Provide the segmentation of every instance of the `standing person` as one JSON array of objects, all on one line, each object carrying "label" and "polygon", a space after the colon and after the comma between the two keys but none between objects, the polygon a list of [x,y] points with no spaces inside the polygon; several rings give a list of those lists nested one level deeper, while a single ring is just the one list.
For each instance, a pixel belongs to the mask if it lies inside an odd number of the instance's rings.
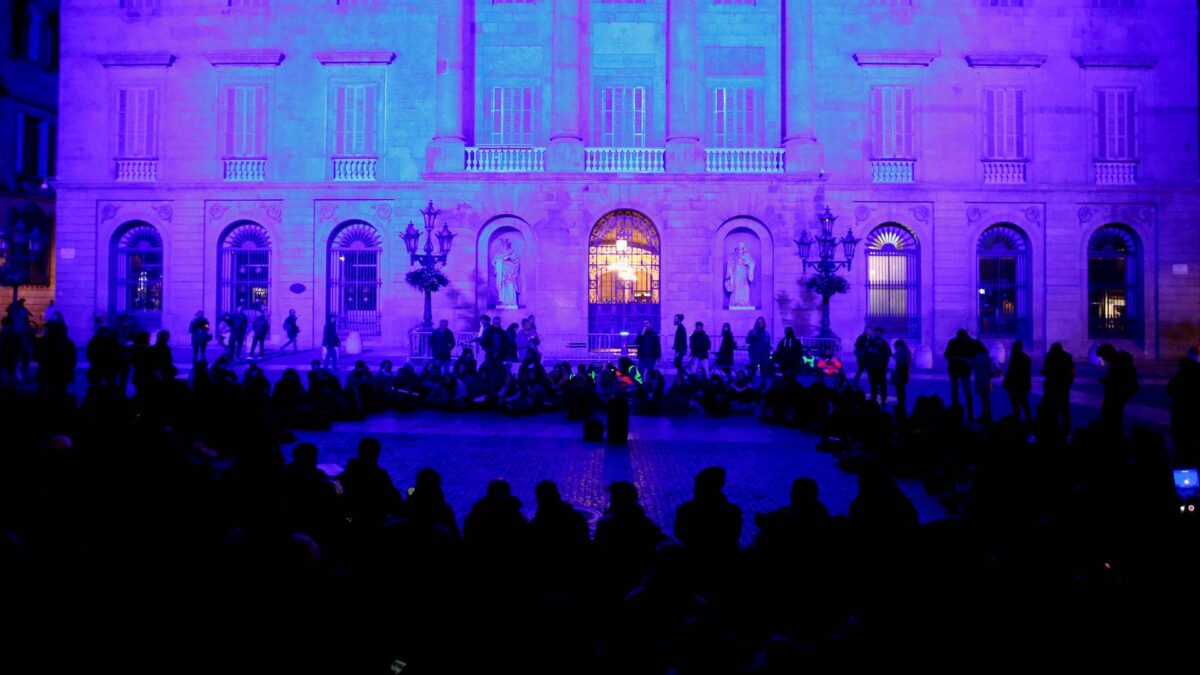
[{"label": "standing person", "polygon": [[206,354],[207,350],[207,345],[211,340],[210,325],[202,310],[196,312],[194,319],[190,322],[188,330],[191,337],[191,344],[193,351],[192,355],[194,364],[203,362],[207,362]]},{"label": "standing person", "polygon": [[265,340],[269,330],[269,325],[264,312],[259,312],[255,317],[252,323],[252,340],[249,355],[252,359],[255,355],[255,350],[257,346],[260,359],[265,353]]},{"label": "standing person", "polygon": [[439,320],[439,327],[434,330],[429,339],[432,358],[434,364],[438,371],[444,375],[449,374],[451,366],[452,352],[456,342],[454,334],[448,327],[448,320]]},{"label": "standing person", "polygon": [[295,309],[290,309],[289,314],[285,319],[283,323],[283,328],[288,339],[281,348],[281,353],[285,352],[288,345],[293,346],[293,353],[298,352],[297,341],[297,336],[301,330],[298,323],[298,318]]},{"label": "standing person", "polygon": [[973,341],[976,350],[971,364],[975,381],[975,392],[979,396],[981,407],[980,421],[989,424],[993,421],[991,411],[991,394],[993,378],[1000,374],[999,367],[992,358],[981,342]]},{"label": "standing person", "polygon": [[868,343],[872,334],[872,329],[870,325],[866,325],[862,333],[856,338],[854,346],[854,352],[856,360],[856,372],[853,379],[853,386],[857,389],[861,389],[860,383],[862,374],[866,370],[866,366],[868,359]]},{"label": "standing person", "polygon": [[39,392],[57,396],[65,394],[70,384],[74,381],[77,362],[77,350],[75,344],[68,338],[66,325],[62,321],[52,320],[46,324],[45,334],[39,339],[35,348],[38,364],[37,380]]},{"label": "standing person", "polygon": [[675,354],[674,363],[677,375],[683,372],[684,368],[683,360],[688,350],[688,338],[683,324],[684,318],[684,314],[676,314],[674,318],[675,332],[673,344],[673,350]]},{"label": "standing person", "polygon": [[55,299],[50,299],[46,308],[43,314],[43,327],[46,327],[51,322],[56,320],[56,315],[61,316],[58,310],[55,306]]},{"label": "standing person", "polygon": [[88,341],[85,352],[86,359],[90,363],[87,375],[87,379],[90,385],[101,389],[113,391],[117,389],[119,366],[121,358],[121,346],[118,341],[115,330],[109,326],[101,324],[97,328],[92,338]]},{"label": "standing person", "polygon": [[892,374],[892,384],[896,391],[897,404],[895,411],[901,417],[907,416],[906,399],[906,388],[909,382],[912,359],[912,352],[903,340],[897,339],[894,348],[894,368]]},{"label": "standing person", "polygon": [[1170,409],[1170,432],[1175,451],[1175,467],[1187,466],[1192,467],[1197,465],[1197,454],[1200,449],[1200,426],[1195,412],[1200,408],[1200,349],[1194,346],[1188,350],[1186,357],[1180,360],[1178,372],[1171,378],[1167,386],[1167,394],[1171,398]]},{"label": "standing person", "polygon": [[702,322],[697,321],[693,332],[689,340],[689,345],[691,357],[689,364],[689,370],[697,366],[707,373],[709,365],[709,354],[711,350],[711,340],[705,331]]},{"label": "standing person", "polygon": [[324,359],[324,366],[327,368],[337,369],[337,352],[340,342],[336,325],[336,315],[330,313],[324,326],[323,333],[322,346],[325,350]]},{"label": "standing person", "polygon": [[944,357],[947,361],[951,388],[951,401],[954,406],[959,406],[959,391],[960,385],[965,399],[967,418],[973,420],[973,400],[970,384],[970,379],[975,352],[975,342],[965,329],[958,329],[956,337],[949,341],[944,352]]},{"label": "standing person", "polygon": [[1103,401],[1101,406],[1100,421],[1107,424],[1112,429],[1124,433],[1124,408],[1139,389],[1136,372],[1131,354],[1123,350],[1118,350],[1110,344],[1104,342],[1097,350],[1097,355],[1104,360],[1108,368],[1101,380],[1103,387]]},{"label": "standing person", "polygon": [[531,347],[540,354],[541,350],[540,346],[541,342],[540,335],[536,323],[535,316],[531,314],[527,317],[528,325],[527,331],[529,338],[530,347]]},{"label": "standing person", "polygon": [[173,363],[173,357],[169,347],[170,333],[164,330],[159,330],[156,334],[154,344],[151,348],[153,366],[159,373],[157,380],[161,382],[171,382],[179,372]]},{"label": "standing person", "polygon": [[1052,344],[1045,358],[1041,372],[1044,377],[1043,389],[1044,393],[1038,414],[1047,414],[1065,437],[1071,431],[1070,404],[1070,391],[1075,374],[1075,366],[1072,355],[1064,350],[1061,344],[1056,342]]},{"label": "standing person", "polygon": [[245,312],[244,307],[239,306],[236,313],[233,315],[232,330],[232,355],[234,359],[241,358],[245,340],[249,329],[249,319]]},{"label": "standing person", "polygon": [[522,319],[520,326],[516,332],[515,337],[516,361],[523,363],[532,355],[537,353],[536,348],[532,345],[528,319]]},{"label": "standing person", "polygon": [[638,369],[644,381],[647,376],[655,367],[657,361],[661,356],[661,345],[658,333],[653,329],[649,320],[644,320],[642,329],[639,333],[635,341],[637,353]]},{"label": "standing person", "polygon": [[18,380],[29,380],[29,367],[33,353],[34,339],[36,332],[32,323],[32,315],[26,307],[24,298],[21,298],[9,305],[7,312],[17,351],[19,365]]},{"label": "standing person", "polygon": [[878,400],[881,410],[885,407],[887,395],[887,371],[892,352],[891,348],[883,336],[883,327],[876,327],[867,343],[866,365],[870,390],[870,400]]},{"label": "standing person", "polygon": [[760,386],[765,390],[771,377],[773,366],[770,361],[771,349],[772,344],[770,335],[766,327],[765,317],[758,317],[753,327],[747,335],[746,341],[750,362],[750,368],[749,372],[752,380],[755,374],[759,373],[761,377]]},{"label": "standing person", "polygon": [[777,345],[774,355],[774,360],[778,365],[785,382],[794,384],[799,373],[803,352],[800,340],[795,336],[793,327],[789,326],[785,328],[785,335]]},{"label": "standing person", "polygon": [[1029,395],[1031,389],[1032,363],[1028,354],[1024,352],[1022,340],[1013,341],[1008,365],[1002,385],[1008,394],[1013,416],[1027,425],[1032,422],[1032,416]]},{"label": "standing person", "polygon": [[476,335],[473,341],[475,346],[475,350],[476,354],[483,351],[483,340],[491,325],[491,320],[489,316],[485,315],[480,315],[479,322]]},{"label": "standing person", "polygon": [[730,323],[724,323],[722,326],[720,342],[716,359],[716,366],[724,372],[730,377],[734,361],[734,354],[736,346]]},{"label": "standing person", "polygon": [[219,318],[217,326],[217,333],[219,344],[222,350],[222,355],[231,357],[232,353],[232,341],[231,337],[232,327],[232,318],[229,313],[225,313]]}]

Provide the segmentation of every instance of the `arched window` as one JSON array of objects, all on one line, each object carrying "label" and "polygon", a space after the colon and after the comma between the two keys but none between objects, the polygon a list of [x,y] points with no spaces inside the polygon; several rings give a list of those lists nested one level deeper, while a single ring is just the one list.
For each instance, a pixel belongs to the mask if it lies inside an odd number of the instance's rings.
[{"label": "arched window", "polygon": [[347,221],[336,228],[329,240],[327,271],[327,314],[337,315],[338,332],[343,335],[355,330],[364,336],[381,336],[380,292],[382,284],[381,258],[382,241],[376,228],[364,221]]},{"label": "arched window", "polygon": [[132,221],[116,231],[112,242],[110,307],[115,319],[125,315],[144,330],[160,324],[163,308],[163,281],[164,259],[162,238],[154,226],[140,221]]},{"label": "arched window", "polygon": [[920,260],[917,240],[907,228],[897,223],[886,223],[874,229],[866,239],[868,306],[866,320],[870,325],[882,327],[888,337],[920,339]]},{"label": "arched window", "polygon": [[250,311],[261,312],[269,318],[269,299],[271,276],[271,251],[269,235],[261,225],[247,221],[241,221],[230,226],[223,235],[219,248],[217,316],[243,308]]},{"label": "arched window", "polygon": [[983,231],[977,246],[979,335],[1028,337],[1031,317],[1029,255],[1026,237],[1018,228],[1009,224],[996,224]]},{"label": "arched window", "polygon": [[650,320],[655,329],[659,328],[660,254],[659,236],[653,223],[643,214],[630,210],[616,210],[602,217],[593,228],[589,241],[589,332],[595,334],[618,334],[622,331],[636,332],[645,320]]},{"label": "arched window", "polygon": [[1122,338],[1138,340],[1142,339],[1141,308],[1141,254],[1136,235],[1126,227],[1119,225],[1106,225],[1095,232],[1090,239],[1088,249],[1088,296],[1089,338]]}]

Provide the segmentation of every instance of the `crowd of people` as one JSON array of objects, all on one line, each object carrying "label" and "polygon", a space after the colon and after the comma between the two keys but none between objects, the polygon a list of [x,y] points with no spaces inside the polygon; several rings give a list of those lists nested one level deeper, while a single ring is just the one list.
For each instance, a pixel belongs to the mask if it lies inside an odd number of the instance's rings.
[{"label": "crowd of people", "polygon": [[[1198,627],[1185,595],[1200,560],[1199,514],[1180,513],[1165,439],[1142,428],[1127,436],[1118,416],[1136,389],[1136,372],[1118,349],[1099,350],[1108,364],[1101,420],[1079,428],[1049,398],[1070,389],[1073,359],[1057,346],[1045,358],[1046,393],[1029,423],[1029,358],[1010,358],[1004,382],[1015,412],[993,424],[970,424],[968,374],[952,373],[960,400],[920,395],[906,415],[884,410],[876,387],[861,391],[850,377],[818,378],[807,385],[784,374],[777,344],[758,334],[757,367],[721,363],[705,369],[703,340],[686,340],[692,359],[669,383],[652,350],[606,366],[541,365],[532,322],[515,357],[491,320],[463,350],[443,333],[428,367],[356,364],[344,381],[318,359],[305,377],[290,369],[273,386],[255,362],[238,380],[224,355],[183,381],[171,362],[168,334],[140,334],[126,346],[115,330],[101,329],[88,341],[88,393],[78,402],[64,387],[0,388],[9,469],[0,474],[0,566],[11,583],[5,608],[21,622],[10,634],[9,662],[32,658],[41,665],[162,665],[159,649],[171,651],[172,668],[285,672],[449,673],[501,668],[533,673],[784,673],[921,658],[961,665],[981,653],[1024,661],[1049,654],[1081,662],[1174,652]],[[297,444],[285,460],[291,430],[391,406],[440,405],[592,415],[617,398],[646,413],[755,411],[766,421],[812,431],[843,467],[859,475],[859,493],[845,516],[830,516],[814,480],[798,477],[786,508],[754,513],[728,499],[721,467],[704,469],[667,530],[647,516],[635,485],[620,480],[608,486],[608,507],[593,524],[547,480],[527,496],[494,479],[467,513],[455,513],[434,469],[393,476],[380,465],[388,448],[367,437],[341,473],[326,475],[316,445]],[[1195,451],[1199,355],[1191,351],[1170,386],[1176,451]],[[39,382],[65,370],[66,326],[56,319],[34,343]],[[956,517],[923,525],[893,478],[917,478]],[[982,360],[969,335],[947,347],[946,359]],[[884,347],[876,342],[865,372],[877,385]],[[51,625],[56,650],[34,650]],[[749,547],[738,546],[751,522],[756,532]]]}]

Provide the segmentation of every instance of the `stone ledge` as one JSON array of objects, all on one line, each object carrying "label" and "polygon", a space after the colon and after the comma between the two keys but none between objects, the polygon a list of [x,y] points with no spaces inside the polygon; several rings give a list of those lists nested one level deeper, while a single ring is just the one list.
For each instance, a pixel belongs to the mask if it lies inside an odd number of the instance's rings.
[{"label": "stone ledge", "polygon": [[928,67],[939,54],[932,52],[855,52],[852,56],[858,66],[890,66],[913,67]]},{"label": "stone ledge", "polygon": [[234,50],[209,53],[205,55],[212,66],[278,66],[285,58],[285,54],[277,50]]},{"label": "stone ledge", "polygon": [[1031,54],[979,54],[973,55],[969,54],[964,57],[969,66],[973,68],[982,67],[1019,67],[1038,68],[1049,58],[1045,55]]},{"label": "stone ledge", "polygon": [[167,52],[150,52],[144,53],[123,52],[119,53],[102,54],[97,57],[105,68],[113,67],[170,67],[177,57]]},{"label": "stone ledge", "polygon": [[320,51],[313,54],[322,65],[370,65],[374,64],[385,65],[391,64],[396,59],[396,53],[389,51]]}]

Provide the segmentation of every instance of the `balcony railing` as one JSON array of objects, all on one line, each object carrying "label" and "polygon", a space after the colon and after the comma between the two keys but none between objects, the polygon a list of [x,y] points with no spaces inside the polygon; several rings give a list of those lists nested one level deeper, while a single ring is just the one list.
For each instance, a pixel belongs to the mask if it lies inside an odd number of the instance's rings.
[{"label": "balcony railing", "polygon": [[466,148],[466,157],[465,170],[469,172],[494,172],[498,173],[521,172],[543,172],[545,168],[545,147],[483,146]]},{"label": "balcony railing", "polygon": [[223,163],[224,168],[223,175],[225,181],[234,182],[252,182],[265,180],[265,172],[266,158],[224,158]]},{"label": "balcony railing", "polygon": [[586,147],[585,152],[585,172],[653,173],[662,173],[664,169],[665,148],[615,147]]},{"label": "balcony railing", "polygon": [[784,150],[780,148],[707,148],[705,152],[706,172],[713,173],[755,174],[770,173],[782,173],[784,169]]},{"label": "balcony railing", "polygon": [[1100,185],[1131,185],[1137,183],[1137,161],[1105,161],[1095,160],[1096,183]]},{"label": "balcony railing", "polygon": [[121,182],[155,182],[157,177],[157,159],[116,159],[116,181]]},{"label": "balcony railing", "polygon": [[1026,180],[1026,160],[983,160],[984,178],[984,184],[1024,184]]},{"label": "balcony railing", "polygon": [[377,157],[333,157],[334,181],[375,181],[377,173]]},{"label": "balcony railing", "polygon": [[909,159],[881,159],[879,160],[871,160],[872,176],[872,183],[914,183],[914,172],[915,160]]}]

